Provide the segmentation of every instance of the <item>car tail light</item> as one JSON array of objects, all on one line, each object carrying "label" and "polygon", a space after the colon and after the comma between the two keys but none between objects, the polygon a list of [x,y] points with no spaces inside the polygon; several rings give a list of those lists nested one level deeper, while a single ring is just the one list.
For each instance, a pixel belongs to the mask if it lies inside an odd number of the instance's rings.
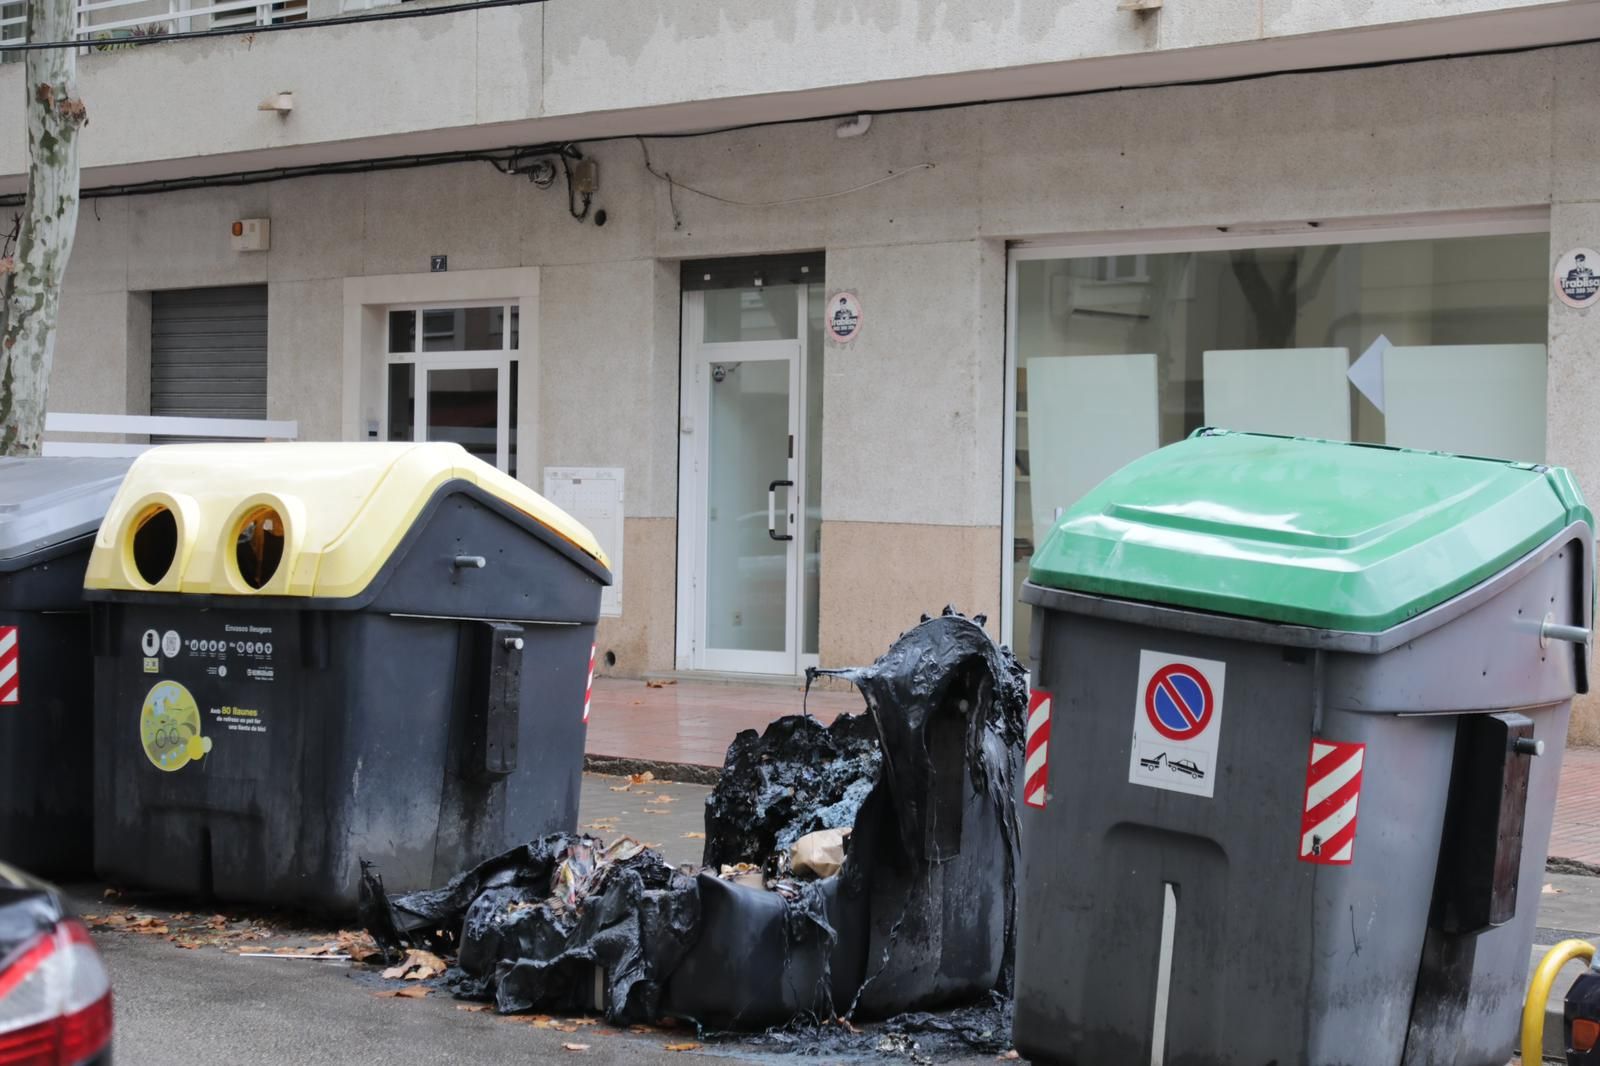
[{"label": "car tail light", "polygon": [[67,920],[22,946],[7,959],[0,960],[0,1066],[76,1066],[93,1058],[109,1046],[112,1034],[112,1010],[109,977],[84,925],[75,920]]}]

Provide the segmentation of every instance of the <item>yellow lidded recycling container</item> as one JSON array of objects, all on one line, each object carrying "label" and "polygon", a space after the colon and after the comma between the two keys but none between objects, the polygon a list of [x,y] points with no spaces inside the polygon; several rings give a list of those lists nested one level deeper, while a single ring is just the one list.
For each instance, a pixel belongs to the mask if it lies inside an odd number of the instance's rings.
[{"label": "yellow lidded recycling container", "polygon": [[178,445],[153,449],[136,460],[100,527],[83,584],[95,612],[97,873],[118,883],[339,911],[354,907],[361,860],[376,863],[390,888],[423,887],[530,836],[575,828],[595,627],[610,565],[591,532],[549,501],[452,444],[286,444]]}]

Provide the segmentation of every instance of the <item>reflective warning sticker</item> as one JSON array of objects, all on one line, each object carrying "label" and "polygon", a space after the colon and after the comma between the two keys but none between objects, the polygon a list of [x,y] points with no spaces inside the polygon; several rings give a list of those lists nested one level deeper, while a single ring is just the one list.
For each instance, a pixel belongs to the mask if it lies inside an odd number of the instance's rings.
[{"label": "reflective warning sticker", "polygon": [[1299,857],[1304,862],[1334,865],[1349,864],[1352,860],[1357,824],[1357,811],[1364,758],[1364,744],[1329,741],[1314,738],[1311,743],[1301,830]]},{"label": "reflective warning sticker", "polygon": [[0,626],[0,705],[12,706],[20,704],[20,667],[18,626]]},{"label": "reflective warning sticker", "polygon": [[591,651],[583,712],[583,721],[585,724],[589,720],[595,667],[597,645],[592,644]]},{"label": "reflective warning sticker", "polygon": [[1135,691],[1134,726],[1129,769],[1129,783],[1207,798],[1213,797],[1223,709],[1225,664],[1219,661],[1176,656],[1142,649],[1138,682]]},{"label": "reflective warning sticker", "polygon": [[1026,730],[1023,798],[1026,806],[1043,809],[1048,800],[1048,747],[1053,696],[1048,691],[1032,690],[1029,697],[1029,712]]}]

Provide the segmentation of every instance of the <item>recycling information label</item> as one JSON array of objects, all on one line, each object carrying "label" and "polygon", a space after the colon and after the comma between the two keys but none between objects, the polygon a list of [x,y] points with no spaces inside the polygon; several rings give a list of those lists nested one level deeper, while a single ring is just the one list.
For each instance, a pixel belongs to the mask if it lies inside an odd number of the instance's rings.
[{"label": "recycling information label", "polygon": [[149,617],[145,628],[134,628],[128,637],[136,646],[127,650],[148,677],[139,708],[140,741],[151,764],[168,773],[206,764],[216,755],[225,755],[230,745],[262,743],[273,728],[274,707],[285,671],[293,669],[292,650],[298,647],[298,626],[292,616],[276,613],[266,619],[207,612],[163,612]]},{"label": "recycling information label", "polygon": [[1133,784],[1209,798],[1213,795],[1222,720],[1225,672],[1224,662],[1171,655],[1146,649],[1141,651],[1139,675],[1135,695],[1129,781]]}]

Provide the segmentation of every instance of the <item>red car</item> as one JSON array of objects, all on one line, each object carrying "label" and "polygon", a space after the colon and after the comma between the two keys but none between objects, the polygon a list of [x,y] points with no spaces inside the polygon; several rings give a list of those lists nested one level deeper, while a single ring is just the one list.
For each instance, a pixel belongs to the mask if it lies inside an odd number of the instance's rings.
[{"label": "red car", "polygon": [[58,890],[0,862],[0,1066],[110,1066],[113,1022],[109,975],[86,927],[69,913]]}]

